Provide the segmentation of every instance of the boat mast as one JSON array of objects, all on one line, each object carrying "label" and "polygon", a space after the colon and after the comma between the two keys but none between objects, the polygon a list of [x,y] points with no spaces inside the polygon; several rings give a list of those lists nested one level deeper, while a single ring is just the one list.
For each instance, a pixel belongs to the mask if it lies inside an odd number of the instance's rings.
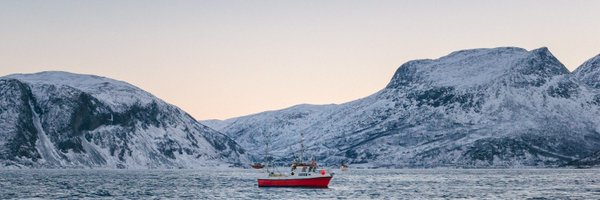
[{"label": "boat mast", "polygon": [[269,146],[270,138],[270,134],[266,134],[266,140],[265,155],[264,160],[266,167],[265,165],[267,172],[269,172],[269,163],[270,165],[269,156]]}]

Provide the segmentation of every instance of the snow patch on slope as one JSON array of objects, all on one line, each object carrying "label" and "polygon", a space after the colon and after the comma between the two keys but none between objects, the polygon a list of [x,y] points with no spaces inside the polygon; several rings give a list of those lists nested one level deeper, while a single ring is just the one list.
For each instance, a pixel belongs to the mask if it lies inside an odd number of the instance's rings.
[{"label": "snow patch on slope", "polygon": [[35,110],[32,103],[30,101],[29,104],[30,108],[33,113],[33,123],[37,131],[38,141],[36,142],[36,146],[42,157],[42,158],[46,163],[63,165],[65,164],[62,160],[60,155],[44,131],[40,121],[39,114]]}]

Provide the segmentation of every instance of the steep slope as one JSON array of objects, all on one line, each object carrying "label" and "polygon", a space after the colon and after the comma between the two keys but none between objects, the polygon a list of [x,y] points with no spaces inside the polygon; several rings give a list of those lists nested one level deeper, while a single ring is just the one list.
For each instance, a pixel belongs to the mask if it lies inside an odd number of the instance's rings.
[{"label": "steep slope", "polygon": [[579,80],[585,84],[593,88],[600,88],[600,55],[598,55],[590,59],[585,62],[573,72],[573,75]]},{"label": "steep slope", "polygon": [[73,74],[64,72],[43,72],[34,74],[16,74],[0,78],[0,120],[0,161],[4,166],[29,167],[45,167],[49,168],[68,167],[137,168],[190,168],[227,162],[234,163],[245,161],[246,157],[242,148],[226,136],[203,125],[181,110],[128,83],[97,76]]},{"label": "steep slope", "polygon": [[[598,55],[593,58],[587,61],[579,67],[573,72],[573,76],[584,84],[593,89],[600,89],[600,55]],[[600,151],[597,152],[567,164],[569,166],[574,166],[583,168],[600,166]],[[600,106],[600,92],[596,92],[592,103]]]},{"label": "steep slope", "polygon": [[549,166],[560,165],[600,150],[600,136],[598,123],[594,116],[599,114],[595,89],[583,85],[545,48],[529,51],[519,48],[503,48],[462,50],[434,60],[418,60],[407,62],[399,68],[386,88],[368,97],[340,105],[320,106],[308,106],[312,109],[292,108],[210,123],[218,130],[229,135],[255,155],[263,133],[272,134],[274,154],[284,159],[291,159],[291,154],[298,149],[299,133],[304,132],[310,150],[319,160],[334,164],[342,161],[379,166],[435,167],[440,166],[479,167]]}]

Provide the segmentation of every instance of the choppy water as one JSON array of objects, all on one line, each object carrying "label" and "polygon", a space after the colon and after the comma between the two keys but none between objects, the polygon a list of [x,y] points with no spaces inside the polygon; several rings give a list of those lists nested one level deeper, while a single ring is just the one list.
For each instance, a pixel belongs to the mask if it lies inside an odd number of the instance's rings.
[{"label": "choppy water", "polygon": [[142,199],[166,198],[179,199],[348,199],[450,199],[458,198],[487,199],[600,199],[600,170],[596,169],[577,170],[573,169],[528,169],[506,170],[444,170],[440,169],[424,170],[404,170],[400,169],[390,170],[385,169],[363,170],[352,169],[347,172],[338,172],[330,184],[329,189],[267,188],[257,188],[256,178],[262,175],[260,171],[245,169],[233,169],[223,168],[208,170],[0,170],[0,199],[23,198],[67,198]]}]

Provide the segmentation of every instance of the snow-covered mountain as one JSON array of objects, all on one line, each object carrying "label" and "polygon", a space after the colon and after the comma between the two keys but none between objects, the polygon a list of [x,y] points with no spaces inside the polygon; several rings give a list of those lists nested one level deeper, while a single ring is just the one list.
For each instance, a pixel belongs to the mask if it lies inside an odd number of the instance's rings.
[{"label": "snow-covered mountain", "polygon": [[116,168],[190,168],[227,163],[248,162],[243,148],[228,137],[199,123],[185,112],[130,84],[98,76],[74,74],[65,72],[42,72],[33,74],[15,74],[0,78],[0,167],[31,167],[50,168],[73,167]]},{"label": "snow-covered mountain", "polygon": [[305,145],[309,147],[308,152],[322,162],[336,164],[342,161],[377,166],[418,167],[437,167],[441,166],[474,167],[558,166],[592,154],[600,149],[600,123],[598,118],[600,99],[599,83],[600,69],[598,58],[590,60],[572,74],[545,48],[528,51],[520,48],[504,47],[489,49],[477,49],[458,51],[440,58],[410,61],[400,66],[387,86],[379,92],[361,99],[338,105],[301,105],[277,111],[266,112],[222,121],[212,120],[204,123],[228,135],[255,156],[264,151],[265,136],[270,135],[271,153],[283,160],[290,160],[299,149],[300,133],[304,133]]}]

